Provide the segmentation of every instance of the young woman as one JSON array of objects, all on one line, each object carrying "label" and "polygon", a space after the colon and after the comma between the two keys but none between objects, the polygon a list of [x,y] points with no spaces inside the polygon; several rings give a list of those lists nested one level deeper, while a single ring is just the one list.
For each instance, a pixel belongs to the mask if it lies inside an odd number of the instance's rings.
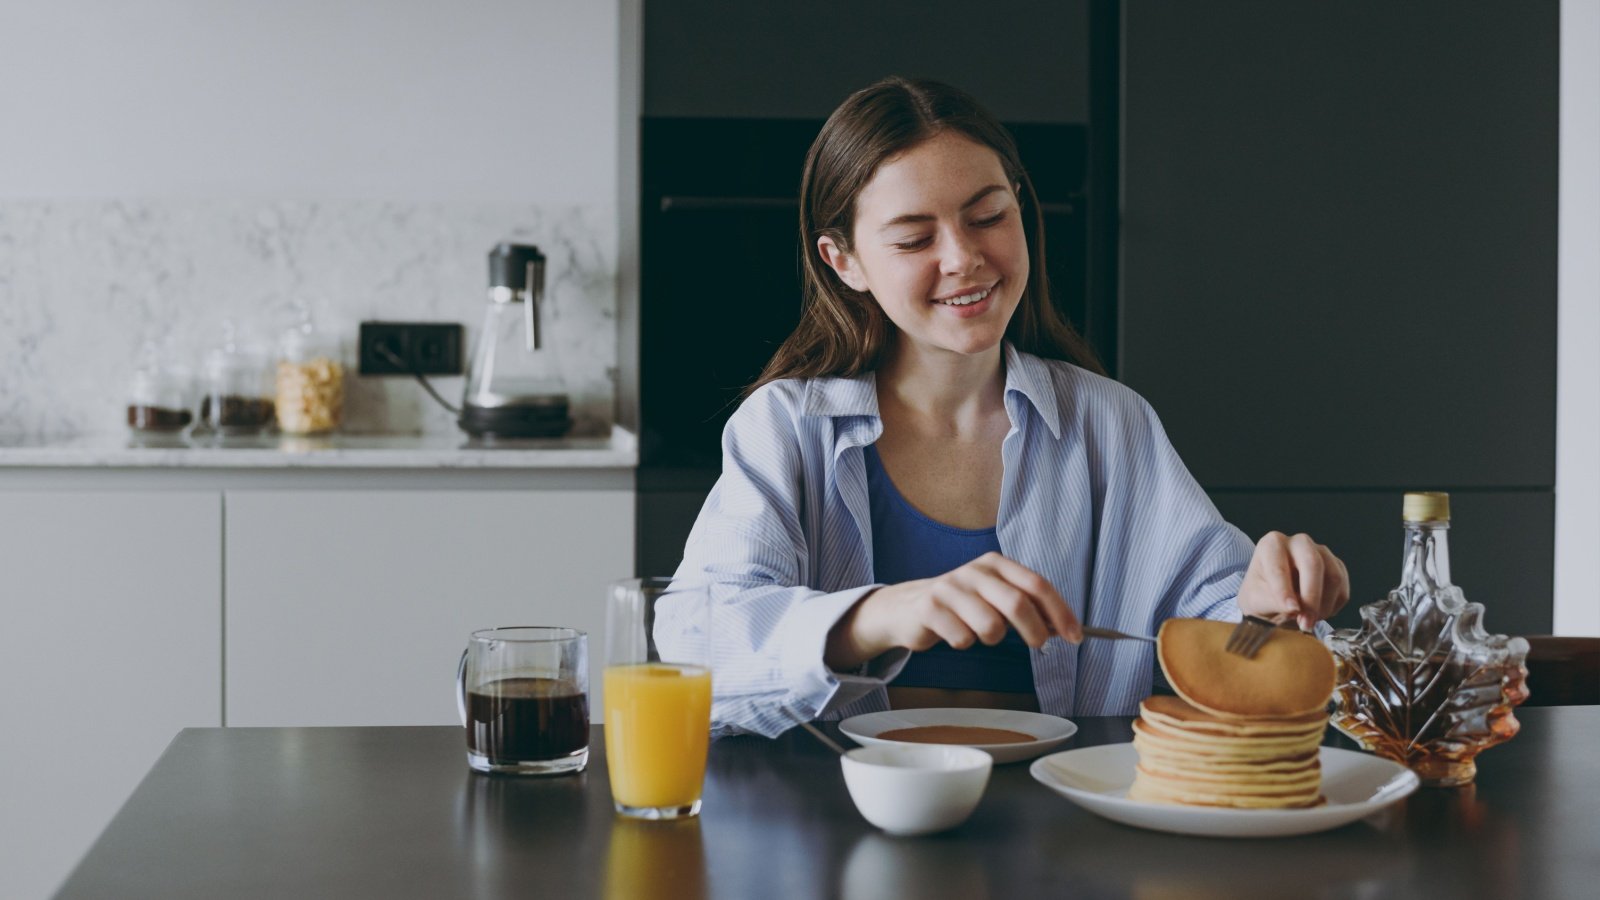
[{"label": "young woman", "polygon": [[[1222,519],[1178,458],[1150,407],[1132,391],[1104,377],[1086,345],[1057,314],[1046,291],[1040,207],[1008,133],[970,97],[941,83],[890,78],[851,95],[829,118],[810,149],[802,176],[800,225],[806,295],[802,323],[778,351],[724,431],[724,469],[690,534],[679,576],[712,584],[716,653],[714,731],[777,735],[792,725],[785,708],[805,717],[839,717],[888,707],[974,705],[1035,709],[1058,715],[1128,715],[1152,689],[1155,656],[1149,643],[1082,639],[1080,623],[1151,635],[1167,617],[1295,617],[1308,628],[1346,603],[1349,583],[1342,562],[1306,535],[1269,534],[1256,545]],[[657,629],[664,645],[675,639],[668,615]]]}]

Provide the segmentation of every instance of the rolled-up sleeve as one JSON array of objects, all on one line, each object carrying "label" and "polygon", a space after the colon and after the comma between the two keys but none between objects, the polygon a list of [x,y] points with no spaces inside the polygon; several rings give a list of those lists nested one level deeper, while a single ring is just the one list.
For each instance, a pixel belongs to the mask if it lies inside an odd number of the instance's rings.
[{"label": "rolled-up sleeve", "polygon": [[[691,530],[677,577],[707,584],[712,601],[713,734],[748,733],[776,736],[794,725],[783,711],[784,707],[809,720],[869,692],[893,672],[876,666],[843,676],[828,669],[823,660],[828,633],[850,608],[878,585],[864,584],[830,592],[809,587],[814,575],[804,521],[805,503],[820,486],[808,482],[793,399],[768,386],[752,395],[731,418],[723,434],[723,470]],[[657,641],[665,648],[675,639],[671,617],[657,620]]]}]

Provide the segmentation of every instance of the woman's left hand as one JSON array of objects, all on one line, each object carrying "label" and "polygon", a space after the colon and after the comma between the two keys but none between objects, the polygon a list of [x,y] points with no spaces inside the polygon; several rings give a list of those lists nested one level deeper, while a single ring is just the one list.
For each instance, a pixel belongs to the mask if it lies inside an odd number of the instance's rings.
[{"label": "woman's left hand", "polygon": [[1303,533],[1290,537],[1276,531],[1267,533],[1257,544],[1236,601],[1242,613],[1280,621],[1293,616],[1302,630],[1310,631],[1316,622],[1332,616],[1348,602],[1350,594],[1348,574],[1344,563],[1327,548]]}]

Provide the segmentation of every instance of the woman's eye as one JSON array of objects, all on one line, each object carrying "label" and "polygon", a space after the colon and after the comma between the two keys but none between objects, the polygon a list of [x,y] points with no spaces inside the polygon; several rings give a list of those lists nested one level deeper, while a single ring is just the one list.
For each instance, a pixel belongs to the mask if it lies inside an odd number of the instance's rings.
[{"label": "woman's eye", "polygon": [[[930,244],[932,239],[926,236],[906,241],[893,243],[894,248],[903,251],[912,251],[924,248]],[[1007,217],[1007,212],[1003,210],[990,217],[973,221],[974,227],[987,228],[1000,224]]]}]

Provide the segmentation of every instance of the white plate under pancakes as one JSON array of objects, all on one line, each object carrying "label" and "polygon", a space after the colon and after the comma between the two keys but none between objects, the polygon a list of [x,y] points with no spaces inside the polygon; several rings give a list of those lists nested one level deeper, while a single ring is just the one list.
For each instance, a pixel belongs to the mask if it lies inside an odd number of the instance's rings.
[{"label": "white plate under pancakes", "polygon": [[1236,809],[1144,802],[1126,798],[1139,756],[1131,742],[1063,751],[1036,760],[1029,770],[1036,780],[1091,812],[1120,823],[1167,832],[1222,837],[1275,837],[1305,834],[1331,829],[1364,818],[1409,795],[1418,787],[1418,776],[1398,764],[1366,753],[1327,747],[1320,748],[1324,805],[1305,809]]},{"label": "white plate under pancakes", "polygon": [[1002,744],[959,744],[983,750],[991,755],[997,765],[1034,758],[1062,744],[1076,733],[1078,726],[1066,719],[1045,714],[1013,710],[970,708],[922,708],[872,713],[850,717],[840,722],[840,729],[847,736],[863,745],[915,745],[908,742],[882,739],[878,735],[896,729],[933,726],[962,726],[1001,729],[1023,733],[1034,737],[1033,741]]}]

